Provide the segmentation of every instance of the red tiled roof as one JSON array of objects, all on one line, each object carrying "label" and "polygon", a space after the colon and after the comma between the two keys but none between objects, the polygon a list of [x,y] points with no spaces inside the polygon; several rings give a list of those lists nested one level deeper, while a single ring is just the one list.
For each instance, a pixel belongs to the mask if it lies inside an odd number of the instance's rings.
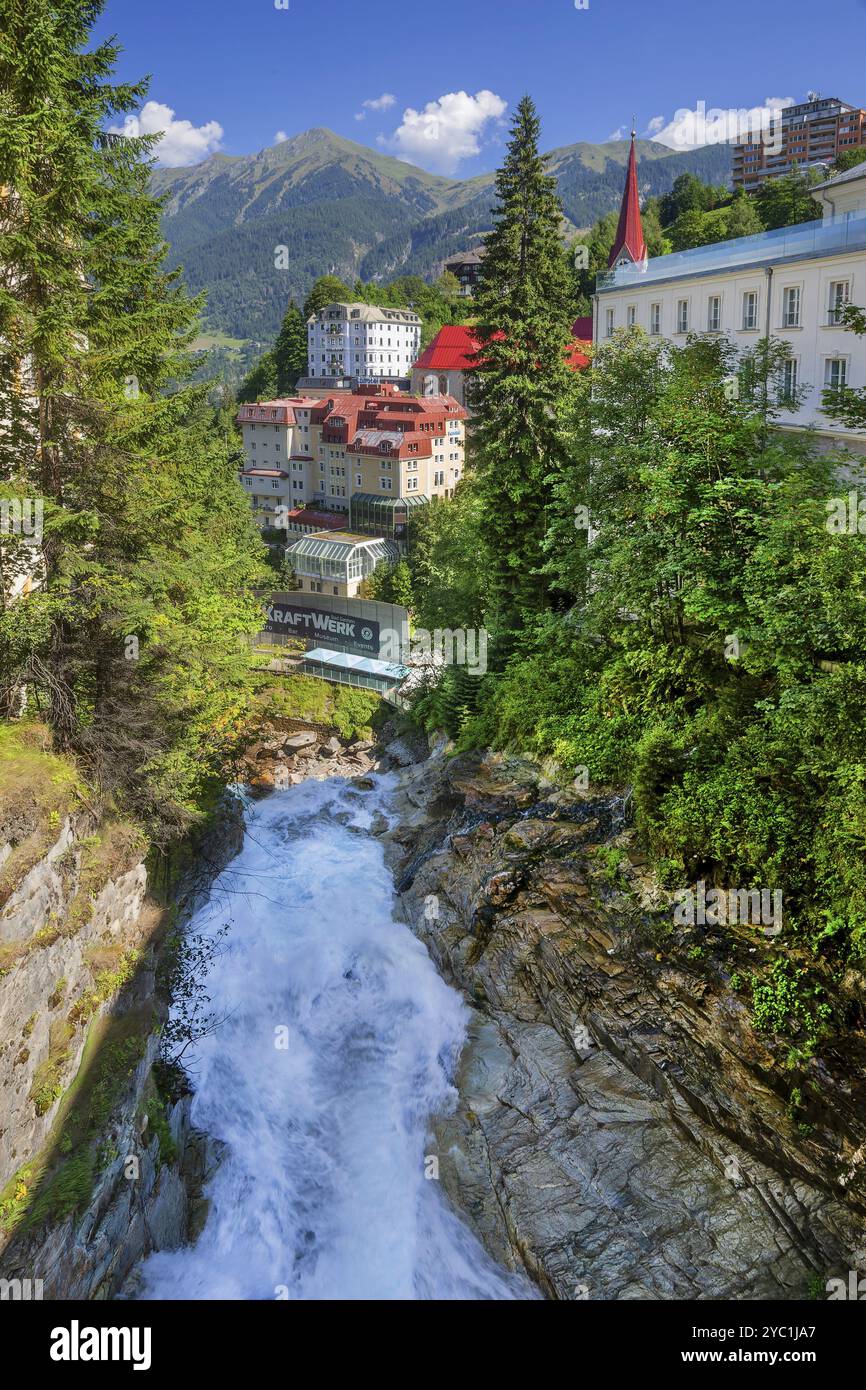
[{"label": "red tiled roof", "polygon": [[348,513],[325,512],[304,508],[294,508],[287,513],[287,521],[315,526],[320,529],[335,530],[342,530],[348,523]]},{"label": "red tiled roof", "polygon": [[[477,366],[474,356],[480,348],[480,341],[471,328],[465,325],[449,325],[443,327],[413,366],[413,370],[450,371],[472,372]],[[567,361],[577,371],[589,365],[590,359],[580,350],[592,341],[592,319],[576,319],[573,329],[575,336],[567,351]],[[577,333],[577,325],[587,326],[588,331]],[[435,398],[431,398],[431,408],[435,408]],[[496,338],[505,336],[497,333]]]},{"label": "red tiled roof", "polygon": [[441,328],[439,332],[414,364],[414,369],[425,369],[446,371],[450,370],[467,371],[472,369],[473,364],[472,357],[479,350],[480,342],[471,328],[465,325],[446,325]]},{"label": "red tiled roof", "polygon": [[295,423],[295,407],[311,407],[317,403],[314,398],[297,397],[299,398],[280,398],[275,400],[243,404],[239,406],[236,422],[240,424],[246,423],[291,424]]}]

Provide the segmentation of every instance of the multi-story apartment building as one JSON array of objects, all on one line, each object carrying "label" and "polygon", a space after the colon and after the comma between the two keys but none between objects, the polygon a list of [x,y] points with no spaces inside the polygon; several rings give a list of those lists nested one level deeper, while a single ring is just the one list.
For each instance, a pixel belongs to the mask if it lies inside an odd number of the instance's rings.
[{"label": "multi-story apartment building", "polygon": [[404,541],[409,509],[437,497],[451,496],[465,469],[465,409],[450,396],[414,397],[386,388],[368,388],[352,395],[334,396],[318,404],[311,417],[318,453],[314,502],[342,511],[348,506],[354,531]]},{"label": "multi-story apartment building", "polygon": [[326,306],[308,320],[308,374],[311,379],[337,379],[356,378],[362,383],[381,379],[398,380],[407,378],[420,346],[421,318],[409,308],[383,308],[357,303],[333,303]]},{"label": "multi-story apartment building", "polygon": [[[825,211],[825,219],[646,260],[640,244],[634,258],[615,244],[609,272],[598,277],[594,306],[594,341],[603,343],[624,327],[640,326],[650,335],[683,346],[689,334],[725,336],[742,350],[766,336],[788,343],[791,356],[778,392],[782,427],[814,429],[825,445],[845,445],[857,453],[866,453],[866,434],[844,430],[823,412],[823,391],[846,385],[861,389],[866,383],[866,339],[854,335],[839,319],[845,303],[866,304],[866,164],[816,186],[813,192]],[[628,220],[633,224],[640,210],[630,207]]]},{"label": "multi-story apartment building", "polygon": [[303,504],[310,494],[314,454],[310,418],[317,400],[298,397],[241,405],[235,418],[242,434],[245,462],[239,479],[250,497],[257,524],[264,527],[276,525],[277,508],[290,509]]},{"label": "multi-story apartment building", "polygon": [[734,145],[732,175],[734,186],[754,189],[770,179],[790,172],[795,165],[802,167],[831,164],[840,152],[866,144],[866,112],[834,98],[815,97],[805,102],[784,108],[767,131],[753,133],[749,141]]},{"label": "multi-story apartment building", "polygon": [[437,497],[451,496],[464,473],[466,409],[450,395],[410,396],[385,383],[361,388],[355,393],[335,393],[321,400],[302,399],[265,402],[240,407],[237,418],[243,434],[245,458],[240,477],[259,525],[274,526],[291,510],[294,530],[307,529],[298,511],[307,507],[351,517],[354,530],[400,541],[405,538],[409,509]]}]

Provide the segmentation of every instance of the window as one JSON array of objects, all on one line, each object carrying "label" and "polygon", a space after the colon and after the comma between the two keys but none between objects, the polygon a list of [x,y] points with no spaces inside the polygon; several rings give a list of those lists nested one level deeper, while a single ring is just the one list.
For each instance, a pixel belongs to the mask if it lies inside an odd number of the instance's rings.
[{"label": "window", "polygon": [[628,327],[633,327],[636,322],[636,305],[628,305],[626,313],[626,321]]},{"label": "window", "polygon": [[606,311],[606,336],[609,338],[613,337],[615,317],[615,310],[609,307]]},{"label": "window", "polygon": [[825,365],[825,387],[830,390],[839,390],[847,386],[847,358],[827,358]]},{"label": "window", "polygon": [[849,281],[841,281],[831,282],[829,293],[829,309],[828,324],[840,324],[843,310],[849,300]]},{"label": "window", "polygon": [[687,333],[689,328],[689,303],[687,299],[680,299],[677,305],[677,333]]},{"label": "window", "polygon": [[756,291],[745,291],[743,297],[743,313],[742,326],[744,331],[752,331],[757,329],[758,321],[758,295]]},{"label": "window", "polygon": [[707,326],[708,332],[719,332],[721,328],[721,297],[718,295],[711,295],[708,300],[708,315]]},{"label": "window", "polygon": [[783,289],[782,328],[800,327],[800,312],[801,292],[799,286],[791,286]]},{"label": "window", "polygon": [[796,359],[787,359],[783,366],[782,379],[780,384],[779,399],[779,404],[795,404],[798,384],[798,363]]},{"label": "window", "polygon": [[661,333],[661,303],[654,303],[650,305],[649,326],[649,331],[651,335],[656,336]]}]

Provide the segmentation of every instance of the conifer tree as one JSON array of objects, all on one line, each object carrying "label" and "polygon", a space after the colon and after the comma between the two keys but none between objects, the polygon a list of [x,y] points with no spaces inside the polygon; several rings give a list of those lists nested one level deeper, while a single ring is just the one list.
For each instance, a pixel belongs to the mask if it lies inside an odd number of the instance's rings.
[{"label": "conifer tree", "polygon": [[48,717],[58,745],[79,755],[97,783],[143,817],[156,837],[166,839],[187,825],[229,730],[245,706],[249,665],[242,637],[258,626],[258,607],[249,588],[261,573],[261,547],[209,398],[210,383],[184,385],[194,370],[188,348],[197,331],[198,301],[190,301],[176,273],[164,271],[159,203],[148,194],[150,140],[105,135],[105,126],[140,103],[146,88],[110,81],[118,49],[111,41],[87,52],[89,31],[103,9],[99,0],[24,0],[9,4],[0,42],[0,340],[6,388],[0,407],[0,480],[44,502],[44,537],[33,565],[37,589],[0,612],[0,688],[8,711],[24,682],[30,704]]},{"label": "conifer tree", "polygon": [[480,344],[474,400],[478,415],[473,434],[473,465],[486,522],[485,535],[491,573],[492,604],[486,620],[494,635],[494,659],[501,665],[522,625],[549,603],[548,582],[542,571],[544,541],[553,480],[567,464],[567,426],[574,376],[566,360],[573,309],[571,277],[563,241],[563,214],[545,158],[539,152],[539,123],[532,100],[525,96],[517,110],[505,161],[497,176],[493,231],[488,236],[476,306]]},{"label": "conifer tree", "polygon": [[306,323],[294,301],[291,300],[286,310],[278,336],[273,349],[277,375],[277,390],[279,395],[287,395],[294,391],[298,379],[307,374],[308,351]]}]

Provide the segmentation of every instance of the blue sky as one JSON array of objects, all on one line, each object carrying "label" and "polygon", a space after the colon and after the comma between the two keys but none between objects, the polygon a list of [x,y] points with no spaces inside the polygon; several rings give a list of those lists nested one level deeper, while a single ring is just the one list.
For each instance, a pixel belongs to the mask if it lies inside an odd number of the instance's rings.
[{"label": "blue sky", "polygon": [[809,89],[866,106],[866,0],[725,0],[721,4],[698,0],[589,0],[587,9],[577,9],[573,0],[257,0],[108,0],[98,33],[116,33],[124,47],[120,70],[124,78],[152,74],[150,105],[142,114],[143,129],[167,129],[162,163],[195,163],[216,147],[231,155],[253,152],[313,126],[327,126],[340,134],[440,172],[465,177],[498,165],[511,109],[527,90],[540,108],[544,149],[583,140],[602,141],[630,126],[635,111],[639,134],[658,134],[675,145],[684,125],[675,113],[704,108],[754,108],[770,98],[802,100]]}]

